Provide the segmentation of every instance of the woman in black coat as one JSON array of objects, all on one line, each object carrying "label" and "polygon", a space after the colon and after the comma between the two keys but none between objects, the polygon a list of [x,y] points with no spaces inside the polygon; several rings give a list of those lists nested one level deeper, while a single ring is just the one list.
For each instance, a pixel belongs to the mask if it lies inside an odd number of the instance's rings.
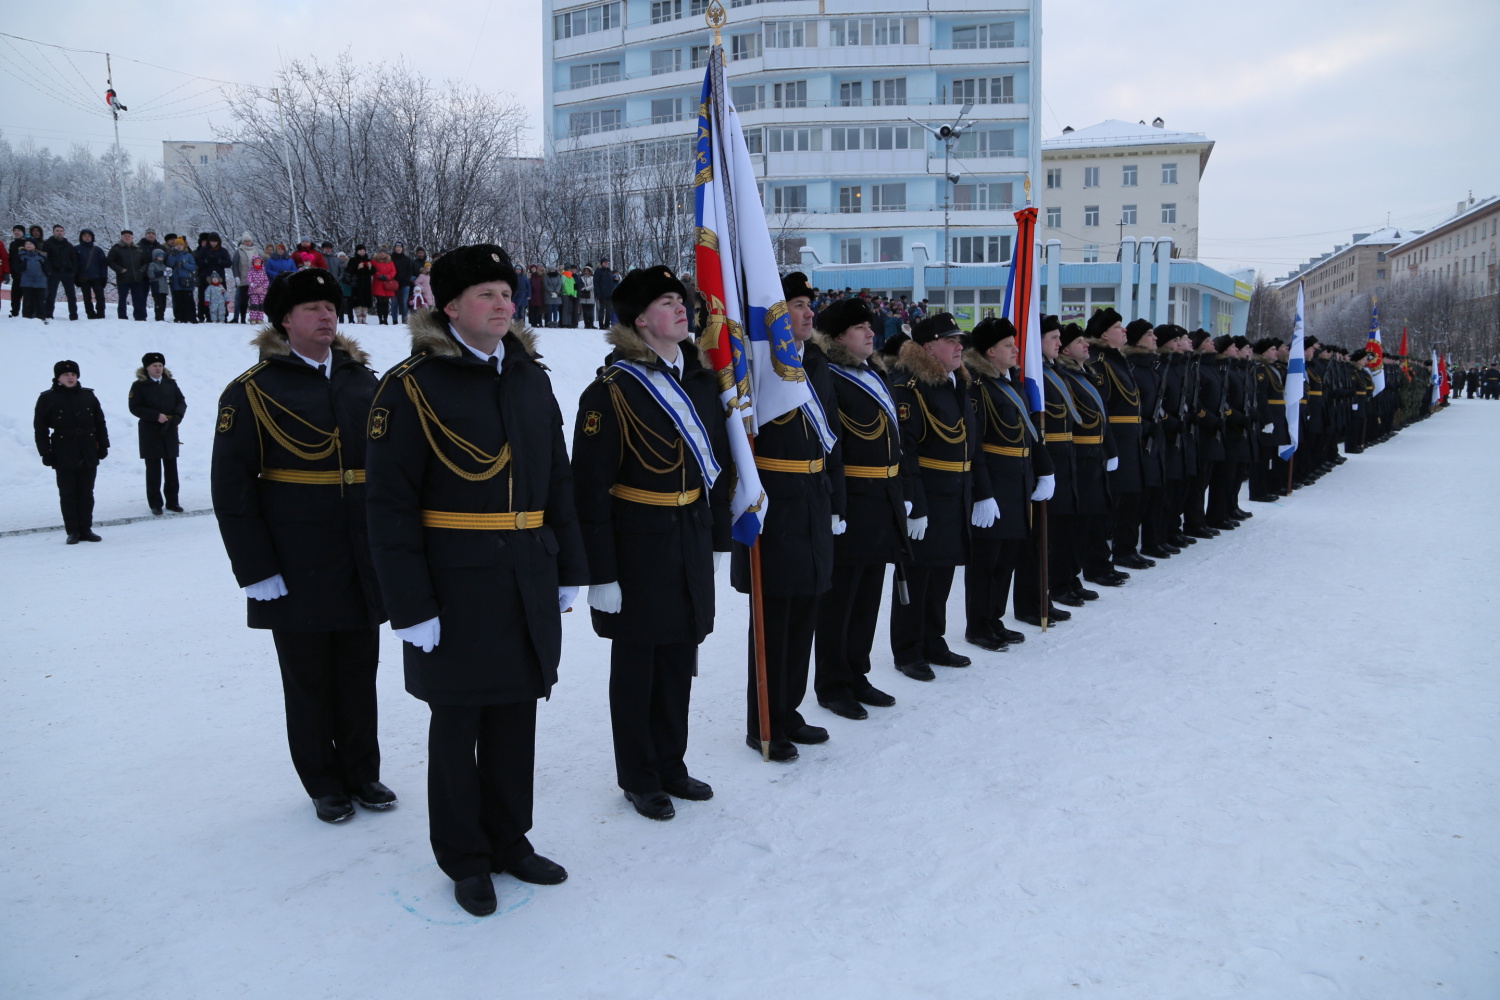
[{"label": "woman in black coat", "polygon": [[53,387],[39,395],[34,414],[35,443],[43,463],[55,471],[68,544],[102,539],[91,530],[94,503],[93,488],[99,462],[108,455],[109,441],[103,411],[93,391],[78,385],[79,368],[75,361],[66,360],[55,363]]},{"label": "woman in black coat", "polygon": [[373,295],[374,261],[364,246],[359,244],[345,266],[345,281],[349,284],[351,291],[346,307],[353,313],[355,323],[361,324],[365,322],[368,312],[374,306]]},{"label": "woman in black coat", "polygon": [[[147,500],[153,514],[162,515],[164,507],[179,513],[179,480],[176,463],[179,450],[179,428],[186,409],[185,398],[164,363],[164,356],[156,351],[145,354],[129,394],[129,409],[138,419],[138,441],[140,458],[145,462]],[[165,472],[165,504],[163,500],[163,472]]]}]

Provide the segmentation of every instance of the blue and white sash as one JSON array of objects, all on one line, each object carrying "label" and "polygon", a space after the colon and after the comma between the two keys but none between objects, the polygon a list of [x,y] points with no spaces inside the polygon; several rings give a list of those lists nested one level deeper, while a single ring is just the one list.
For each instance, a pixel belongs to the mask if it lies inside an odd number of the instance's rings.
[{"label": "blue and white sash", "polygon": [[838,438],[831,429],[824,409],[820,399],[815,389],[809,386],[809,401],[799,408],[813,426],[818,435],[823,447],[825,454],[830,453],[838,442]]},{"label": "blue and white sash", "polygon": [[1081,419],[1076,408],[1070,391],[1055,370],[1048,368],[1046,372],[1046,377],[1058,390],[1062,396],[1069,412],[1075,423],[1081,423]]},{"label": "blue and white sash", "polygon": [[674,378],[663,372],[632,361],[616,361],[613,366],[634,376],[663,409],[676,425],[682,438],[696,459],[707,485],[711,488],[722,470],[713,453],[708,433],[685,390]]},{"label": "blue and white sash", "polygon": [[1080,385],[1085,389],[1091,397],[1101,417],[1105,414],[1105,406],[1100,395],[1092,384],[1087,374],[1082,371],[1076,375],[1072,376],[1072,381]]},{"label": "blue and white sash", "polygon": [[995,379],[996,383],[1015,405],[1020,415],[1027,433],[1031,440],[1036,440],[1039,436],[1027,410],[1027,407],[1016,390],[1003,379]]},{"label": "blue and white sash", "polygon": [[833,373],[855,384],[872,396],[881,407],[894,427],[899,423],[894,402],[885,381],[869,368],[853,368],[831,363],[830,369]]}]

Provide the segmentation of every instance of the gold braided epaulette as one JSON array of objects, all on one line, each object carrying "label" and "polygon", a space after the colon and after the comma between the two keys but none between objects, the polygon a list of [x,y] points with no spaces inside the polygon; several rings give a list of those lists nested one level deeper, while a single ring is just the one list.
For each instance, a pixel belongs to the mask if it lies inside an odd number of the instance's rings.
[{"label": "gold braided epaulette", "polygon": [[234,380],[238,383],[244,383],[265,367],[268,362],[262,361],[248,369]]}]

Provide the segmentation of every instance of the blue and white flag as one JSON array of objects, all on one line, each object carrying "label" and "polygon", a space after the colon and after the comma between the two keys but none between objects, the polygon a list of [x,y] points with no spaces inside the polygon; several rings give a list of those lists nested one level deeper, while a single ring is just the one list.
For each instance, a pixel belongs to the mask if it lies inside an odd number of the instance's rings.
[{"label": "blue and white flag", "polygon": [[1430,405],[1434,408],[1438,406],[1441,398],[1442,378],[1438,353],[1434,347],[1432,351],[1431,370],[1431,384]]},{"label": "blue and white flag", "polygon": [[1387,388],[1383,363],[1383,351],[1381,333],[1378,315],[1378,300],[1372,300],[1372,314],[1370,331],[1366,346],[1374,361],[1373,366],[1368,359],[1365,363],[1374,384],[1374,394],[1379,394]]},{"label": "blue and white flag", "polygon": [[1287,374],[1284,389],[1284,406],[1290,442],[1279,449],[1279,457],[1283,460],[1289,460],[1298,448],[1300,404],[1304,394],[1305,369],[1304,344],[1305,335],[1304,322],[1304,284],[1299,281],[1292,341],[1289,352]]}]

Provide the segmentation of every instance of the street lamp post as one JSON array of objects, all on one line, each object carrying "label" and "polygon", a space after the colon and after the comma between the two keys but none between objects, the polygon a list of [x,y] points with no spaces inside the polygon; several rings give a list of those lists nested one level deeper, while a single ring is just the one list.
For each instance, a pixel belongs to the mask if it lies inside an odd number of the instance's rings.
[{"label": "street lamp post", "polygon": [[951,258],[952,253],[950,233],[951,187],[960,178],[949,170],[953,143],[973,122],[963,122],[964,117],[973,110],[974,104],[970,101],[964,103],[959,113],[952,123],[936,127],[908,118],[944,144],[944,224],[943,257],[945,304],[950,310],[952,303],[947,301],[947,291],[950,281]]}]

